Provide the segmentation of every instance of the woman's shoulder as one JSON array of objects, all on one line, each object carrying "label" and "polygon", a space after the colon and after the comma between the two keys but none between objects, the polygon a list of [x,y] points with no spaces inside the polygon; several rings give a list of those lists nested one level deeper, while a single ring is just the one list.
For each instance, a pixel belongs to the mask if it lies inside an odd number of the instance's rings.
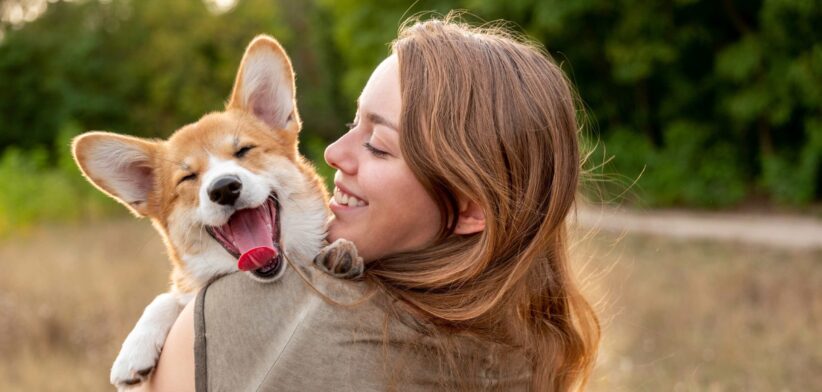
[{"label": "woman's shoulder", "polygon": [[198,390],[327,390],[333,386],[359,390],[386,390],[390,384],[402,383],[404,390],[432,390],[455,383],[440,371],[447,368],[443,362],[442,350],[456,350],[463,360],[478,360],[481,373],[473,378],[484,385],[497,383],[502,379],[510,386],[521,384],[526,376],[519,360],[511,360],[510,353],[496,345],[460,336],[443,337],[428,333],[407,314],[395,312],[387,295],[362,282],[335,279],[309,267],[300,271],[288,271],[279,282],[267,283],[258,282],[241,273],[231,274],[213,282],[199,294],[195,310],[195,361]]},{"label": "woman's shoulder", "polygon": [[[299,266],[300,271],[289,268],[280,280],[272,282],[262,282],[251,278],[244,273],[235,273],[224,276],[210,283],[198,293],[195,315],[206,317],[211,327],[219,327],[219,323],[224,321],[235,325],[241,321],[256,324],[261,322],[269,326],[292,327],[294,323],[303,324],[314,319],[326,321],[336,320],[342,322],[369,314],[379,318],[384,313],[373,298],[379,294],[360,281],[338,279],[330,276],[312,267]],[[345,307],[354,312],[341,312]],[[252,331],[258,328],[249,326]]]},{"label": "woman's shoulder", "polygon": [[381,325],[385,314],[375,303],[364,283],[336,279],[310,267],[303,267],[301,271],[289,270],[276,282],[265,283],[254,280],[243,273],[230,274],[212,282],[199,292],[195,308],[195,369],[197,390],[262,390],[322,390],[323,383],[350,382],[370,382],[367,369],[372,366],[367,341],[377,342],[381,334],[375,325]]}]

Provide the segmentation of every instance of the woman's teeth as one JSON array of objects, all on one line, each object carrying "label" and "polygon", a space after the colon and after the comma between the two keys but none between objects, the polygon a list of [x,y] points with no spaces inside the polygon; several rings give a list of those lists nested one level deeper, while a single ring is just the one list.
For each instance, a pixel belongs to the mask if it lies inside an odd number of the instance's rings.
[{"label": "woman's teeth", "polygon": [[346,205],[352,207],[365,206],[366,204],[365,202],[353,196],[343,192],[339,188],[335,188],[334,193],[334,199],[337,204],[342,205]]}]

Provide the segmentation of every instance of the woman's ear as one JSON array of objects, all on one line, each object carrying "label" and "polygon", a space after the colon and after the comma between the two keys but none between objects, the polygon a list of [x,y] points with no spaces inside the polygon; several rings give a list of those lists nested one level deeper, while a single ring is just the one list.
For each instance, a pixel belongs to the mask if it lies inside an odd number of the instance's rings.
[{"label": "woman's ear", "polygon": [[453,233],[460,235],[468,235],[477,233],[483,231],[485,228],[485,216],[483,211],[477,203],[464,197],[459,197],[459,214],[457,218],[457,223]]}]

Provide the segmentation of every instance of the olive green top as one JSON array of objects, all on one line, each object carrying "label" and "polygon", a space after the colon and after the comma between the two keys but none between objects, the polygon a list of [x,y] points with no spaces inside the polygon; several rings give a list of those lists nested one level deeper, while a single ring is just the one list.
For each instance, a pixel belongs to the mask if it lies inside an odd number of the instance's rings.
[{"label": "olive green top", "polygon": [[485,391],[489,390],[512,391],[528,390],[530,369],[522,353],[500,345],[456,335],[449,337],[458,371],[462,367],[479,370],[470,375],[455,373],[435,348],[442,346],[435,338],[424,334],[410,322],[387,316],[384,310],[387,296],[383,294],[367,295],[364,283],[336,279],[312,267],[300,267],[315,287],[330,299],[347,305],[333,304],[312,290],[291,267],[277,283],[259,283],[244,273],[234,273],[216,280],[199,292],[195,308],[195,346],[196,386],[198,392],[245,391],[418,391],[457,390]]}]

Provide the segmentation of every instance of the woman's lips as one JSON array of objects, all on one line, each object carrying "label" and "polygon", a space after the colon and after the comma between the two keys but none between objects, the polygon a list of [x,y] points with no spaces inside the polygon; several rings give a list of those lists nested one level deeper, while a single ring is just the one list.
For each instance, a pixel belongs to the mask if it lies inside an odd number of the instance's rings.
[{"label": "woman's lips", "polygon": [[363,207],[368,205],[368,202],[361,197],[347,190],[345,187],[338,183],[337,182],[333,194],[332,201],[332,205],[335,204],[341,206],[352,208],[359,207]]}]

